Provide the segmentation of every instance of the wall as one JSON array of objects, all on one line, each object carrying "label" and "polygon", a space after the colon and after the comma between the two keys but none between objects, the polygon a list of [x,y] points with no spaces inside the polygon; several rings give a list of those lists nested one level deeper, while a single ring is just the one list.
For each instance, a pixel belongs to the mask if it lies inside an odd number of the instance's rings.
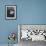
[{"label": "wall", "polygon": [[[7,35],[8,37],[9,32],[12,32],[10,31],[14,32],[15,30],[16,34],[18,32],[17,25],[20,24],[46,24],[46,0],[0,0],[0,44],[7,44],[8,42]],[[5,5],[16,5],[17,7],[17,19],[15,20],[6,20],[5,17]],[[16,42],[17,44],[17,39]]]}]

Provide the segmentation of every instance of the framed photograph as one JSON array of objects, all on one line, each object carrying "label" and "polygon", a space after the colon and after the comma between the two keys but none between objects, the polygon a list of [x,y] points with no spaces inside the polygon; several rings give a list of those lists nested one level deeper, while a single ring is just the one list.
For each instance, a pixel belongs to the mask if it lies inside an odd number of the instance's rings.
[{"label": "framed photograph", "polygon": [[[37,41],[46,41],[46,24],[19,24],[18,27],[18,42],[19,42],[24,43],[24,39],[25,40],[28,41],[26,40]],[[22,45],[24,46],[24,44]],[[23,41],[23,42],[22,42],[22,41]]]},{"label": "framed photograph", "polygon": [[13,20],[17,19],[16,18],[16,5],[6,5],[5,8],[6,6],[5,11],[6,9],[5,15],[6,13],[6,19]]}]

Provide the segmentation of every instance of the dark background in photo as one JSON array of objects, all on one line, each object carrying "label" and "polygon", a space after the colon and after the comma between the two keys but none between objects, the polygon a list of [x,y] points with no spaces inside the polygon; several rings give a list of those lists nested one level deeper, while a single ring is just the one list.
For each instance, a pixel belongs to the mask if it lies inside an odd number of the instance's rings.
[{"label": "dark background in photo", "polygon": [[7,17],[14,17],[15,13],[14,7],[7,7]]}]

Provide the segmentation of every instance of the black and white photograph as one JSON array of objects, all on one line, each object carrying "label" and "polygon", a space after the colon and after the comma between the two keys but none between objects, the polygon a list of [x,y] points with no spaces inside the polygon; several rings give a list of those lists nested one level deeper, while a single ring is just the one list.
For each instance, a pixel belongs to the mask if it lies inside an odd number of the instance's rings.
[{"label": "black and white photograph", "polygon": [[43,45],[43,42],[46,42],[46,25],[41,25],[37,24],[39,25],[35,24],[19,24],[18,27],[18,41],[20,44],[20,46],[31,46],[33,43],[33,46],[34,46],[34,44],[38,45],[37,44],[41,45],[41,42]]},{"label": "black and white photograph", "polygon": [[12,20],[16,19],[16,5],[6,5],[6,19],[10,19],[8,20],[12,19],[10,20],[14,19]]}]

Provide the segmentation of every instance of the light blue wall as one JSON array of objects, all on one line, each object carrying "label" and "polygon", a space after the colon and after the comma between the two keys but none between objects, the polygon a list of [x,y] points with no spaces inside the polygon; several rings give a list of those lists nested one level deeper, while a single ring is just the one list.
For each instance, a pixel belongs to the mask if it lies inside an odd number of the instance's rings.
[{"label": "light blue wall", "polygon": [[[7,44],[8,43],[8,39],[7,39],[9,32],[14,32],[15,30],[16,34],[18,30],[17,29],[18,24],[46,24],[46,0],[0,0],[0,45],[2,43],[6,43]],[[17,7],[17,19],[15,20],[5,20],[5,5],[16,5]],[[16,41],[17,43],[17,40]]]}]

